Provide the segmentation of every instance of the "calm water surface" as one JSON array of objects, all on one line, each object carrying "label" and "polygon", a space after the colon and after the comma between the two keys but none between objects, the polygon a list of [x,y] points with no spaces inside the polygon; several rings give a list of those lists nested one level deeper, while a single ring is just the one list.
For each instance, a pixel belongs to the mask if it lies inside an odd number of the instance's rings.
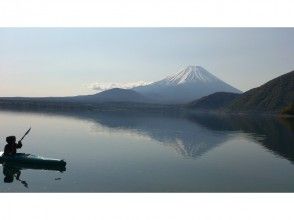
[{"label": "calm water surface", "polygon": [[196,115],[188,117],[174,117],[137,114],[78,112],[80,113],[48,113],[0,111],[0,142],[2,149],[5,144],[5,137],[11,135],[22,136],[28,127],[32,125],[32,131],[24,141],[24,147],[19,151],[54,158],[64,159],[68,162],[65,172],[27,169],[21,169],[20,180],[27,182],[27,187],[20,181],[15,178],[12,183],[5,183],[1,165],[0,186],[0,192],[281,192],[294,192],[294,157],[293,120],[284,120],[267,117],[259,118],[238,118],[203,115]]}]

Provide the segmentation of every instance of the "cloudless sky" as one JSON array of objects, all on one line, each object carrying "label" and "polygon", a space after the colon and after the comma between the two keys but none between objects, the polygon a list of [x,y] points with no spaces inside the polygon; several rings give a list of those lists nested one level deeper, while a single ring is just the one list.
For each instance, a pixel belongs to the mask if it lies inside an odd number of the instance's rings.
[{"label": "cloudless sky", "polygon": [[89,87],[94,83],[127,83],[139,81],[145,81],[150,82],[159,80],[184,68],[188,65],[200,65],[224,81],[243,91],[256,87],[278,76],[294,69],[294,28],[160,28],[0,28],[0,96],[58,96],[84,94],[91,94],[97,92]]}]

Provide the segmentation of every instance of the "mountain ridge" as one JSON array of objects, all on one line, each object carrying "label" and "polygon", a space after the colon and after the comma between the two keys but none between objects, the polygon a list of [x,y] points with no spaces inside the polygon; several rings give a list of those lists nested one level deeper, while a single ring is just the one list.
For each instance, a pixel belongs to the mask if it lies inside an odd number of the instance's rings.
[{"label": "mountain ridge", "polygon": [[234,99],[238,98],[242,94],[234,93],[222,92],[219,92],[206,96],[203,97],[188,104],[188,108],[203,110],[220,110],[231,103]]},{"label": "mountain ridge", "polygon": [[287,73],[273,79],[256,88],[251,89],[242,94],[225,93],[221,92],[220,93],[216,93],[203,97],[192,102],[187,105],[188,108],[196,110],[215,111],[220,111],[230,113],[270,113],[289,114],[293,114],[294,98],[294,71],[292,71]]},{"label": "mountain ridge", "polygon": [[292,71],[275,78],[256,88],[251,89],[244,93],[238,98],[231,103],[228,107],[228,111],[249,112],[247,111],[258,112],[279,112],[284,108],[294,103],[294,71]]},{"label": "mountain ridge", "polygon": [[29,100],[36,101],[41,101],[64,102],[68,102],[87,103],[91,104],[95,103],[110,102],[136,102],[141,103],[150,102],[150,100],[139,93],[129,89],[114,88],[109,90],[90,95],[69,96],[67,97],[1,97],[2,100],[21,101],[25,101]]}]

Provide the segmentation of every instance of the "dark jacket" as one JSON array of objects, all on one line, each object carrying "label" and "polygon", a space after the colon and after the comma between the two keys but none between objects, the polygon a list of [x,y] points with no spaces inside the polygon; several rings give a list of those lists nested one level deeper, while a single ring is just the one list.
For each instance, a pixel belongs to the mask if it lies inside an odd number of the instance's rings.
[{"label": "dark jacket", "polygon": [[16,154],[17,149],[18,149],[22,147],[22,143],[20,142],[17,143],[7,144],[4,149],[4,154],[7,155],[12,155]]}]

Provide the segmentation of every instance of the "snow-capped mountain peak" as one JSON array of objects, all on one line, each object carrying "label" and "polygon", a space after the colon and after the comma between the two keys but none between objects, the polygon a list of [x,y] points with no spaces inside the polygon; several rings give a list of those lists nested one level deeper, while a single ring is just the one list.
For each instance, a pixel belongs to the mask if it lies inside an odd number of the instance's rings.
[{"label": "snow-capped mountain peak", "polygon": [[160,103],[167,103],[171,104],[178,103],[187,103],[208,95],[212,94],[216,92],[225,92],[240,93],[239,90],[226,83],[209,72],[200,66],[189,66],[175,74],[167,76],[167,77],[159,81],[157,81],[148,85],[132,88],[136,91],[151,99],[156,100]]},{"label": "snow-capped mountain peak", "polygon": [[200,66],[189,66],[175,74],[170,75],[161,81],[161,83],[166,84],[174,85],[178,85],[183,83],[196,82],[212,82],[218,80],[220,80],[212,74],[210,73],[202,67]]}]

